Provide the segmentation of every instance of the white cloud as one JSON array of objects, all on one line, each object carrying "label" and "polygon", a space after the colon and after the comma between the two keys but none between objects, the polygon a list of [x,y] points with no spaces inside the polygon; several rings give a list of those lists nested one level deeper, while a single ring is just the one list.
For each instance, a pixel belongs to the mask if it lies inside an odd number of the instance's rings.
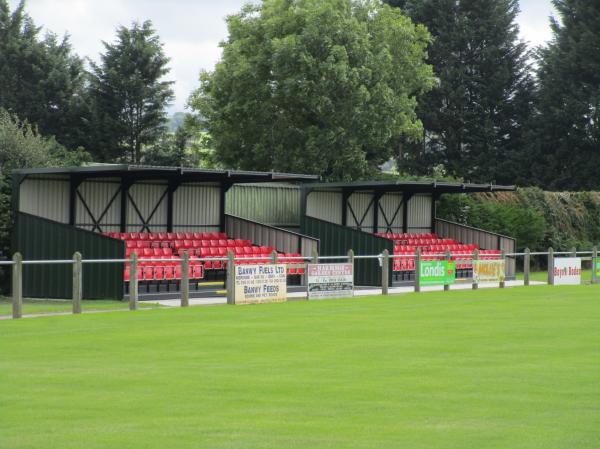
[{"label": "white cloud", "polygon": [[[60,35],[69,33],[75,52],[96,61],[103,48],[101,41],[113,41],[116,27],[120,25],[128,26],[133,21],[151,20],[164,44],[166,54],[171,58],[169,79],[176,81],[174,88],[176,95],[175,103],[170,108],[171,112],[182,110],[189,95],[198,84],[198,76],[201,69],[212,69],[222,53],[218,45],[227,35],[225,16],[239,11],[246,0],[128,0],[28,0],[25,8],[37,24]],[[540,45],[551,37],[548,18],[553,11],[549,0],[521,0],[521,13],[518,20],[523,38],[532,45]],[[8,0],[11,7],[15,8],[19,0]]]}]

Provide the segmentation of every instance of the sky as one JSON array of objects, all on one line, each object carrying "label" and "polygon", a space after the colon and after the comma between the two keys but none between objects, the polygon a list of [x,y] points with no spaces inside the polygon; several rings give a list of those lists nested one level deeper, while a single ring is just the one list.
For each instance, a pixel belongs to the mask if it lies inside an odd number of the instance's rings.
[{"label": "sky", "polygon": [[[75,52],[96,61],[103,50],[102,41],[114,41],[115,28],[121,25],[128,26],[134,21],[151,20],[164,45],[165,52],[170,59],[171,71],[167,78],[174,81],[175,100],[169,108],[170,113],[184,110],[187,99],[192,91],[198,87],[198,75],[202,69],[211,70],[220,57],[219,42],[227,37],[225,17],[238,11],[247,0],[26,0],[26,10],[37,25],[60,36],[68,33]],[[550,0],[521,0],[521,13],[518,18],[522,38],[533,46],[541,45],[551,37],[549,18],[554,12]],[[15,8],[19,0],[8,0],[11,7]]]}]

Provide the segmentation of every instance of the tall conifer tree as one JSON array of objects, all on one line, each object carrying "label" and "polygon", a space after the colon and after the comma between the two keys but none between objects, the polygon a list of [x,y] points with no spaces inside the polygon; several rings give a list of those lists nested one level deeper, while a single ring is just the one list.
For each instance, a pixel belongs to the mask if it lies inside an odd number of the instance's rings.
[{"label": "tall conifer tree", "polygon": [[101,55],[101,64],[92,64],[91,85],[91,103],[90,142],[88,146],[98,160],[110,162],[120,160],[136,163],[141,161],[141,146],[157,142],[165,128],[167,119],[165,109],[173,97],[172,82],[163,79],[169,72],[167,65],[169,60],[164,53],[162,45],[149,20],[141,24],[134,23],[131,28],[121,27],[117,29],[117,39],[115,43],[104,43],[105,53]]},{"label": "tall conifer tree", "polygon": [[397,0],[389,2],[400,6],[415,22],[425,24],[434,37],[434,42],[429,52],[429,59],[439,80],[438,87],[420,98],[417,112],[424,125],[426,138],[418,145],[400,141],[399,164],[402,171],[411,171],[421,174],[431,174],[436,165],[443,164],[449,174],[471,180],[509,182],[522,180],[522,160],[524,156],[524,129],[532,109],[533,80],[529,74],[527,46],[518,39],[518,27],[514,21],[519,10],[517,0]]},{"label": "tall conifer tree", "polygon": [[579,0],[553,0],[560,20],[552,19],[551,26],[554,34],[551,42],[539,52],[539,80],[538,113],[535,121],[537,137],[532,153],[531,176],[535,183],[554,189],[598,189],[600,185],[598,170],[600,163],[600,5],[599,1]]}]

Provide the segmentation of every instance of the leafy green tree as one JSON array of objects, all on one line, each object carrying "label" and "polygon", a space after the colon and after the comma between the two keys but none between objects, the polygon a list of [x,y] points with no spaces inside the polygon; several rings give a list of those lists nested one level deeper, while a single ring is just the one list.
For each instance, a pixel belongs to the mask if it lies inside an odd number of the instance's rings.
[{"label": "leafy green tree", "polygon": [[534,183],[553,189],[599,189],[600,182],[597,169],[600,164],[600,4],[596,1],[574,0],[554,0],[554,5],[561,20],[551,19],[551,25],[554,36],[550,43],[539,51],[539,94],[537,101],[538,112],[535,122],[536,136],[530,175]]},{"label": "leafy green tree", "polygon": [[518,40],[518,27],[514,21],[519,11],[517,0],[405,0],[397,3],[417,23],[425,24],[434,37],[434,42],[429,52],[428,62],[432,64],[439,81],[437,88],[419,98],[418,115],[423,121],[426,134],[420,145],[405,140],[398,143],[400,170],[429,175],[433,167],[443,164],[449,175],[475,181],[519,182],[523,180],[523,159],[527,159],[525,148],[527,122],[532,110],[534,84],[530,73],[526,44]]},{"label": "leafy green tree", "polygon": [[190,106],[204,118],[219,163],[244,169],[281,170],[318,173],[332,179],[355,179],[373,172],[392,155],[391,140],[403,135],[419,138],[422,125],[415,115],[416,97],[434,85],[431,67],[423,62],[430,37],[424,27],[415,25],[398,10],[376,1],[340,0],[264,0],[261,4],[247,5],[237,14],[228,17],[229,38],[221,44],[224,55],[213,72],[201,74],[201,86],[190,98]]},{"label": "leafy green tree", "polygon": [[172,82],[163,80],[170,70],[167,66],[169,59],[165,56],[162,45],[150,21],[146,21],[141,24],[133,23],[131,28],[121,27],[117,28],[117,38],[115,43],[104,43],[105,53],[101,55],[101,64],[93,64],[90,84],[91,112],[89,131],[90,141],[87,146],[100,161],[108,161],[125,160],[136,163],[141,160],[143,146],[155,143],[164,132],[167,119],[165,108],[173,98]]},{"label": "leafy green tree", "polygon": [[61,39],[49,32],[44,38],[40,38],[40,30],[25,12],[23,0],[11,13],[7,0],[0,0],[0,106],[35,125],[45,135],[54,135],[58,141],[70,148],[74,148],[81,144],[84,133],[82,129],[84,123],[82,118],[85,74],[81,58],[73,54],[67,35]]}]

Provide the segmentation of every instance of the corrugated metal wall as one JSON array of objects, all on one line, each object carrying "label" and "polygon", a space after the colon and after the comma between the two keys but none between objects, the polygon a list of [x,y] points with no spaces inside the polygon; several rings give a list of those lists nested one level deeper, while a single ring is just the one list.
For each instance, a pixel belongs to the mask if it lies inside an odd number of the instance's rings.
[{"label": "corrugated metal wall", "polygon": [[341,192],[330,192],[312,191],[307,198],[307,206],[306,215],[320,219],[329,222],[338,224],[342,224],[342,204],[343,196]]},{"label": "corrugated metal wall", "polygon": [[63,223],[67,223],[69,219],[69,201],[70,187],[68,179],[63,177],[52,178],[44,177],[27,177],[21,184],[19,194],[19,211],[42,217]]},{"label": "corrugated metal wall", "polygon": [[318,251],[319,245],[318,239],[306,236],[290,231],[259,223],[243,218],[237,217],[230,215],[226,215],[226,225],[225,229],[229,237],[240,239],[248,239],[257,245],[266,246],[274,246],[279,252],[290,253],[299,253],[306,257],[310,257],[315,249]]},{"label": "corrugated metal wall", "polygon": [[[85,206],[89,208],[95,219],[99,220],[102,231],[107,232],[118,232],[120,229],[120,183],[112,179],[95,179],[82,182],[78,188],[79,194],[76,199],[75,218],[75,224],[79,227],[90,230],[94,229],[94,221],[88,212]],[[108,205],[113,198],[112,204]],[[107,212],[102,216],[105,211]]]},{"label": "corrugated metal wall", "polygon": [[301,190],[299,186],[279,183],[271,184],[240,184],[232,186],[226,194],[226,213],[278,227],[298,227],[300,223],[301,207]]},{"label": "corrugated metal wall", "polygon": [[[24,213],[19,213],[16,222],[16,235],[14,251],[21,252],[25,260],[61,260],[72,259],[74,251],[80,251],[84,259],[119,259],[124,257],[125,252],[124,243],[95,233]],[[25,265],[23,272],[23,294],[27,297],[54,298],[72,298],[72,265],[68,264],[52,265]],[[83,264],[83,298],[88,299],[123,299],[123,263],[109,264]]]},{"label": "corrugated metal wall", "polygon": [[[377,232],[390,232],[401,233],[403,228],[403,205],[398,210],[398,206],[403,202],[403,195],[400,193],[386,193],[381,197],[379,202],[380,208],[378,211],[378,228]],[[386,224],[386,218],[390,223],[389,227]],[[382,211],[385,213],[385,218]]]},{"label": "corrugated metal wall", "polygon": [[207,232],[219,230],[220,212],[220,188],[219,184],[189,183],[191,184],[183,184],[174,192],[173,217],[173,225],[174,231],[196,231]]},{"label": "corrugated metal wall", "polygon": [[135,203],[135,207],[130,200],[127,204],[127,232],[136,232],[141,230],[143,223],[140,217],[136,211],[136,206],[143,218],[147,220],[155,209],[155,211],[148,223],[151,232],[166,231],[167,223],[167,204],[165,192],[167,188],[167,183],[158,183],[140,182],[131,186],[128,193]]},{"label": "corrugated metal wall", "polygon": [[422,233],[430,231],[432,226],[431,218],[432,198],[430,194],[417,194],[412,196],[408,204],[408,217],[407,215],[408,223],[407,232]]},{"label": "corrugated metal wall", "polygon": [[[375,236],[369,233],[363,232],[310,217],[303,217],[301,227],[301,233],[320,239],[320,255],[329,256],[345,255],[352,248],[357,255],[374,255],[381,254],[385,248],[393,255],[393,241]],[[381,268],[377,259],[356,259],[355,264],[355,284],[361,286],[381,286]]]},{"label": "corrugated metal wall", "polygon": [[347,226],[357,229],[372,233],[374,224],[373,220],[374,212],[374,201],[373,203],[374,194],[372,193],[356,192],[349,196],[346,220]]}]

